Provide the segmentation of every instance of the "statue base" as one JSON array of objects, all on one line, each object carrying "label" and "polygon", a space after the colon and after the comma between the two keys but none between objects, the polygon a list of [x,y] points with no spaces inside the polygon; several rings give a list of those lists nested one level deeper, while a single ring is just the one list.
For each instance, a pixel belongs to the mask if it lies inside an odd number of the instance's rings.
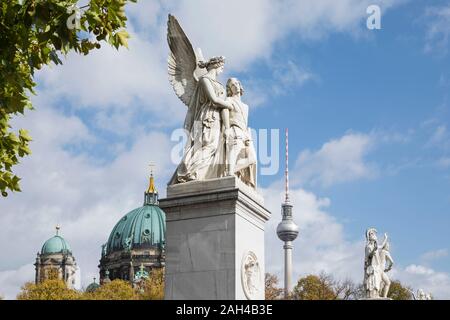
[{"label": "statue base", "polygon": [[167,198],[161,199],[159,205],[165,211],[167,227],[166,231],[165,300],[189,300],[198,299],[219,300],[264,299],[264,224],[270,217],[270,212],[263,207],[263,199],[256,191],[233,176],[203,181],[194,181],[167,187]]}]

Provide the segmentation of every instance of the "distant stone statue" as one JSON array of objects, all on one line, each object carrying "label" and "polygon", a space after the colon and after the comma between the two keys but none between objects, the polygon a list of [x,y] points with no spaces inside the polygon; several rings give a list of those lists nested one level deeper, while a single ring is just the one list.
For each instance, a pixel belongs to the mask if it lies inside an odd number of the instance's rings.
[{"label": "distant stone statue", "polygon": [[423,289],[418,289],[416,295],[411,289],[410,291],[412,294],[414,300],[432,300],[432,298],[431,294],[427,293],[425,293]]},{"label": "distant stone statue", "polygon": [[369,228],[366,232],[365,262],[364,265],[364,286],[367,299],[387,298],[391,282],[387,274],[391,269],[393,265],[393,260],[390,254],[389,249],[388,237],[386,233],[384,236],[384,240],[380,248],[378,245],[377,230],[373,228]]},{"label": "distant stone statue", "polygon": [[255,172],[256,157],[252,154],[247,134],[248,130],[247,125],[248,107],[239,100],[242,93],[242,88],[234,79],[230,85],[231,94],[227,98],[224,86],[216,78],[224,71],[225,58],[221,56],[214,57],[205,61],[202,56],[201,51],[195,52],[189,40],[174,16],[169,15],[167,36],[170,52],[168,62],[169,80],[176,94],[184,104],[188,107],[183,128],[189,134],[182,159],[169,183],[170,185],[198,180],[204,180],[231,175],[238,175],[245,183],[256,187]]}]

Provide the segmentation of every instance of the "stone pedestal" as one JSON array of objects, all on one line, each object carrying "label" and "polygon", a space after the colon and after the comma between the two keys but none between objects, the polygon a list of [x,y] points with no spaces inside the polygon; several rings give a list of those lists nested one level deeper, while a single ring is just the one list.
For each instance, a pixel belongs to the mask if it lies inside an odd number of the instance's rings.
[{"label": "stone pedestal", "polygon": [[263,199],[259,194],[235,177],[226,177],[204,181],[195,181],[167,187],[167,199],[161,199],[159,204],[166,214],[166,256],[165,299],[238,299],[264,299],[264,225],[271,213],[263,207]]}]

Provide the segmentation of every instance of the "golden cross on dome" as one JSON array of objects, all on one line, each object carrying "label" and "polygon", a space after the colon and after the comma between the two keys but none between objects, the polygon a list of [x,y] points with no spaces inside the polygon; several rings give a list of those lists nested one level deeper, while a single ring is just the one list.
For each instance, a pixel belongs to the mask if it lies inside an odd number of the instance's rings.
[{"label": "golden cross on dome", "polygon": [[153,170],[155,166],[156,168],[156,165],[152,162],[149,163],[150,171],[150,175],[153,175]]},{"label": "golden cross on dome", "polygon": [[147,192],[148,193],[154,193],[156,192],[155,183],[154,185],[153,169],[155,166],[155,165],[152,161],[149,165],[150,169],[150,177],[149,186]]}]

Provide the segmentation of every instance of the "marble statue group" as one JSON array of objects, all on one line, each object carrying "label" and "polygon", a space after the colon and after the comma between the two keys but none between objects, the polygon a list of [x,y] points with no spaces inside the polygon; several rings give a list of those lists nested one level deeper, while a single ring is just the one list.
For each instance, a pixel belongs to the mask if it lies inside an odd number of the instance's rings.
[{"label": "marble statue group", "polygon": [[392,268],[394,262],[391,256],[387,234],[384,235],[384,239],[380,246],[378,245],[377,230],[373,228],[369,228],[366,232],[365,260],[364,265],[364,287],[367,299],[387,298],[391,282],[387,274]]},{"label": "marble statue group", "polygon": [[215,56],[206,61],[203,57],[200,49],[195,52],[188,38],[174,16],[169,14],[167,38],[170,50],[168,62],[169,79],[176,94],[187,107],[184,125],[188,137],[181,162],[178,166],[171,180],[170,185],[197,180],[204,180],[235,175],[248,185],[256,189],[256,156],[248,126],[248,106],[241,100],[244,90],[240,80],[231,77],[227,82],[225,87],[219,82],[218,77],[224,70],[225,60],[224,56]]}]

